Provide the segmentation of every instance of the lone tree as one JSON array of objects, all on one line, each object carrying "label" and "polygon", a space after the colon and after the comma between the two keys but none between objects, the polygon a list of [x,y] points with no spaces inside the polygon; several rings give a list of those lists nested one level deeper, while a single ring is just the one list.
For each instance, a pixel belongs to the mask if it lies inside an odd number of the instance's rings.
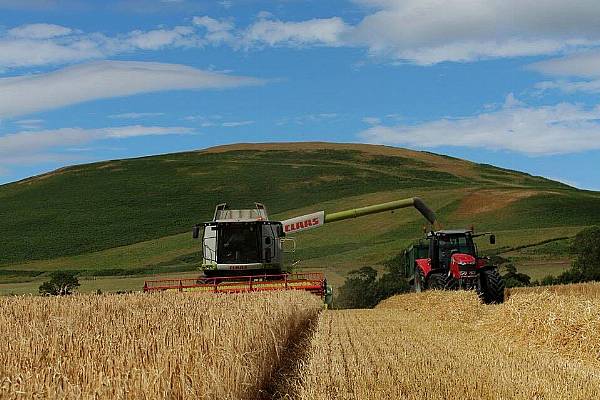
[{"label": "lone tree", "polygon": [[572,280],[579,281],[583,281],[600,280],[600,226],[594,226],[583,230],[576,235],[571,246],[571,251],[576,257],[571,270]]},{"label": "lone tree", "polygon": [[70,295],[74,289],[80,286],[78,279],[74,272],[64,271],[57,271],[50,274],[51,279],[43,283],[39,288],[40,294],[47,295]]}]

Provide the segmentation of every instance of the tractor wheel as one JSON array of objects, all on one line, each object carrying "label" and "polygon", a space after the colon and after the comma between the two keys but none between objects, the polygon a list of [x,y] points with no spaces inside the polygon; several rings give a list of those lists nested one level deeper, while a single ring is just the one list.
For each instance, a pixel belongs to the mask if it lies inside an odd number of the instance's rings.
[{"label": "tractor wheel", "polygon": [[427,278],[427,289],[442,290],[446,290],[446,287],[448,283],[448,277],[447,275],[442,273],[443,274],[433,274],[429,275],[429,278]]},{"label": "tractor wheel", "polygon": [[484,304],[500,304],[504,302],[504,291],[505,287],[504,282],[496,269],[489,270],[480,271],[480,287],[478,291],[479,297]]},{"label": "tractor wheel", "polygon": [[415,268],[414,281],[414,291],[418,293],[423,291],[425,288],[425,280],[424,275],[421,269],[417,267]]}]

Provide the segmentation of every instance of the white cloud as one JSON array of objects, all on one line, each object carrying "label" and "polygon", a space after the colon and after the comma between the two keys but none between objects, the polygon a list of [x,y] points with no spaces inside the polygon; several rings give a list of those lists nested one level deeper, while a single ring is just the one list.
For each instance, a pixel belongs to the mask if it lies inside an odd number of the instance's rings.
[{"label": "white cloud", "polygon": [[67,27],[49,24],[31,24],[12,28],[4,35],[0,35],[0,68],[9,68],[24,67],[70,63],[94,59],[105,58],[113,55],[141,50],[157,50],[169,47],[200,47],[209,42],[197,33],[192,26],[177,26],[171,29],[158,29],[146,31],[136,30],[112,37],[99,33],[83,33]]},{"label": "white cloud", "polygon": [[15,121],[15,124],[19,126],[20,128],[25,129],[39,129],[43,126],[44,120],[40,119],[27,119],[23,120]]},{"label": "white cloud", "polygon": [[96,42],[86,39],[65,42],[61,41],[5,38],[0,38],[0,70],[3,68],[11,68],[27,66],[34,66],[67,63],[96,58],[104,57],[110,53]]},{"label": "white cloud", "polygon": [[357,1],[376,10],[364,18],[349,34],[349,41],[367,46],[372,53],[425,65],[446,61],[470,61],[488,58],[521,56],[553,53],[577,46],[596,44],[600,41],[600,8],[595,0],[575,0],[567,2],[560,0],[543,0],[532,2],[517,0],[490,0],[476,1],[454,0],[362,0]]},{"label": "white cloud", "polygon": [[8,166],[12,164],[27,163],[34,163],[62,157],[58,152],[65,151],[71,146],[78,146],[100,140],[107,139],[119,139],[144,136],[192,134],[194,129],[186,127],[167,127],[134,125],[132,126],[114,127],[94,129],[70,128],[64,128],[51,130],[31,131],[24,131],[0,136],[0,165]]},{"label": "white cloud", "polygon": [[376,117],[365,117],[361,120],[365,123],[371,125],[378,125],[381,123],[381,119]]},{"label": "white cloud", "polygon": [[[337,16],[296,21],[281,20],[268,13],[260,13],[255,21],[244,27],[236,27],[231,19],[217,19],[206,16],[194,17],[191,26],[180,26],[143,31],[137,30],[113,36],[96,33],[83,33],[64,26],[48,24],[31,24],[13,28],[0,38],[0,68],[67,63],[110,56],[140,50],[155,50],[173,47],[202,47],[208,45],[228,45],[235,49],[261,48],[267,46],[303,47],[308,46],[343,46],[365,48],[373,55],[394,61],[428,65],[446,61],[467,62],[483,59],[554,54],[600,46],[600,8],[596,0],[541,0],[534,2],[517,0],[354,0],[366,7],[366,16],[354,25]],[[228,7],[231,2],[225,1],[221,4]]]},{"label": "white cloud", "polygon": [[159,112],[141,112],[143,113],[129,112],[131,113],[126,113],[116,114],[110,115],[109,118],[114,119],[138,119],[150,117],[154,117],[161,116],[165,115],[165,113]]},{"label": "white cloud", "polygon": [[447,118],[413,125],[375,126],[360,133],[360,137],[371,142],[410,146],[420,148],[434,148],[444,146],[461,146],[513,151],[533,155],[540,155],[569,153],[600,149],[600,106],[588,110],[581,105],[565,103],[550,106],[532,107],[508,98],[506,104],[499,110],[470,117],[451,119]]},{"label": "white cloud", "polygon": [[190,46],[201,45],[200,39],[195,36],[194,28],[183,26],[178,26],[172,29],[162,29],[147,31],[134,31],[129,33],[129,37],[125,41],[126,44],[130,45],[134,48],[145,50],[156,50],[164,48],[168,46]]},{"label": "white cloud", "polygon": [[535,63],[528,66],[529,69],[548,75],[555,76],[571,77],[574,76],[585,78],[600,78],[600,51],[589,51],[580,53],[572,54],[566,57],[553,59]]},{"label": "white cloud", "polygon": [[31,39],[45,39],[68,35],[68,34],[72,33],[72,29],[60,25],[41,23],[36,24],[29,24],[20,26],[9,30],[8,34],[13,37]]},{"label": "white cloud", "polygon": [[324,19],[314,19],[297,22],[287,22],[265,18],[262,18],[253,24],[244,32],[242,41],[245,46],[256,46],[267,45],[272,46],[289,45],[293,46],[312,45],[321,45],[338,46],[342,44],[341,37],[349,28],[340,17],[336,17]]},{"label": "white cloud", "polygon": [[249,121],[240,121],[224,122],[220,125],[222,126],[225,127],[237,127],[250,125],[255,123],[255,121],[247,120]]},{"label": "white cloud", "polygon": [[[446,61],[467,62],[483,59],[555,54],[578,48],[588,48],[600,45],[600,8],[595,0],[575,0],[568,2],[560,0],[541,0],[537,2],[526,2],[519,0],[487,0],[477,1],[455,0],[355,0],[361,4],[367,6],[367,15],[355,25],[349,24],[339,17],[319,18],[301,21],[285,21],[277,19],[268,13],[261,13],[257,20],[245,28],[234,28],[230,21],[220,21],[207,17],[196,17],[195,24],[204,26],[208,31],[206,41],[213,44],[225,43],[235,48],[247,48],[270,46],[332,46],[365,47],[372,55],[402,62],[429,65]],[[213,40],[207,39],[212,30],[220,34]]]},{"label": "white cloud", "polygon": [[206,31],[203,37],[204,40],[213,44],[225,43],[226,44],[234,44],[236,41],[233,31],[235,26],[231,20],[217,20],[208,16],[203,16],[201,17],[193,17],[193,25],[203,28]]},{"label": "white cloud", "polygon": [[158,91],[182,89],[208,89],[229,88],[263,83],[257,79],[205,71],[182,65],[144,62],[103,61],[69,67],[50,73],[7,78],[0,78],[0,117],[12,117],[93,100]]},{"label": "white cloud", "polygon": [[[569,93],[577,92],[600,93],[600,51],[594,50],[574,54],[561,58],[552,59],[528,65],[528,69],[550,76],[559,77],[559,79],[552,81],[547,81],[536,84],[536,88],[542,90],[557,89]],[[574,80],[572,78],[581,78]]]}]

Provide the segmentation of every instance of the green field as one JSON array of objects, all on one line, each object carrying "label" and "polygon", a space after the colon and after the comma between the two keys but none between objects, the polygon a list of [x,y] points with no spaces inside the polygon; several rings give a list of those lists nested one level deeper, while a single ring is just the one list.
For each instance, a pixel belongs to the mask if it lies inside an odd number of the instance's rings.
[{"label": "green field", "polygon": [[[474,225],[477,230],[494,231],[499,239],[495,249],[481,242],[481,249],[508,257],[535,279],[564,270],[570,262],[566,244],[559,241],[539,246],[531,246],[546,240],[571,237],[583,227],[600,223],[600,193],[577,190],[547,179],[439,155],[381,146],[314,143],[236,145],[200,151],[104,162],[70,167],[0,187],[0,293],[34,292],[50,271],[61,269],[78,271],[83,283],[82,290],[133,290],[152,275],[190,275],[199,262],[198,243],[191,240],[191,225],[211,219],[215,204],[228,201],[234,208],[251,207],[256,200],[267,205],[273,220],[320,210],[333,211],[419,195],[436,211],[444,227],[464,227]],[[333,224],[296,236],[298,251],[288,259],[299,270],[324,270],[335,285],[341,283],[348,271],[364,265],[378,266],[422,234],[424,221],[415,210],[407,209]]]}]

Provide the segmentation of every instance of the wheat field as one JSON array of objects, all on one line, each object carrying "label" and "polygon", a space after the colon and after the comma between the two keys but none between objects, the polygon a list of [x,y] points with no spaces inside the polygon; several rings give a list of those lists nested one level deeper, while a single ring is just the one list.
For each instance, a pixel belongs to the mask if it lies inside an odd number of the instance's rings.
[{"label": "wheat field", "polygon": [[550,292],[514,294],[504,305],[491,306],[481,305],[472,292],[428,292],[392,297],[372,310],[345,310],[324,312],[320,317],[309,354],[297,382],[297,393],[299,399],[600,399],[600,338],[600,300],[558,295]]},{"label": "wheat field", "polygon": [[519,287],[507,289],[506,290],[509,297],[514,294],[535,293],[544,293],[548,292],[557,294],[581,296],[588,298],[600,298],[600,282],[589,282],[585,283],[567,284],[561,285],[543,286],[523,287]]},{"label": "wheat field", "polygon": [[317,316],[322,306],[320,299],[307,293],[291,291],[267,294],[227,295],[222,296],[187,293],[179,293],[53,297],[0,297],[0,398],[81,399],[145,399],[166,398],[249,399],[256,398],[275,376],[289,342]]},{"label": "wheat field", "polygon": [[482,305],[473,292],[430,292],[394,296],[370,310],[323,310],[320,298],[303,292],[278,292],[265,294],[217,295],[194,293],[171,293],[61,297],[0,297],[0,398],[167,399],[199,398],[208,399],[299,399],[591,399],[600,398],[600,299],[597,295],[598,284],[514,291],[503,305]]}]

